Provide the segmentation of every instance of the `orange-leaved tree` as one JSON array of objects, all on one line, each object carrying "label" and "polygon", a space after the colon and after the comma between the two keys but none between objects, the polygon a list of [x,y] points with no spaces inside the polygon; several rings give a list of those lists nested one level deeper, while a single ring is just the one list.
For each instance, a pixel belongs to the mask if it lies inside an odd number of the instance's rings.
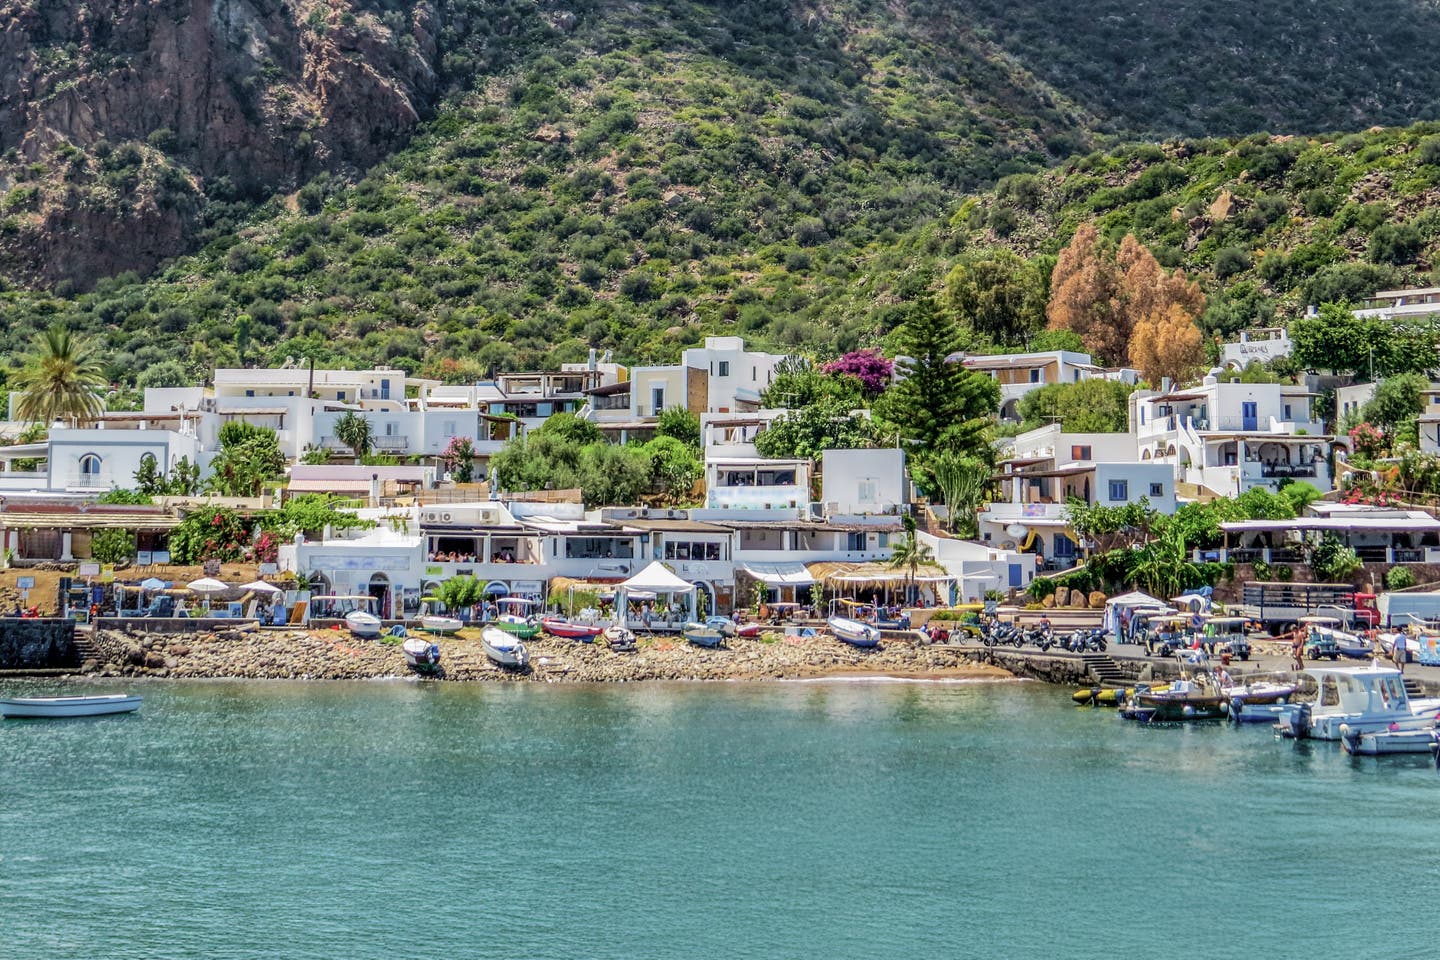
[{"label": "orange-leaved tree", "polygon": [[[1117,251],[1106,244],[1094,224],[1082,224],[1056,261],[1047,313],[1050,329],[1068,329],[1079,335],[1085,347],[1101,364],[1137,363],[1134,343],[1142,323],[1149,325],[1145,336],[1153,338],[1154,330],[1163,328],[1182,336],[1178,345],[1160,348],[1160,353],[1174,356],[1177,360],[1149,368],[1180,369],[1179,359],[1192,357],[1191,342],[1196,338],[1174,318],[1181,314],[1193,328],[1205,307],[1204,293],[1180,269],[1167,274],[1151,252],[1131,234],[1125,236]],[[1153,357],[1157,348],[1142,346],[1138,355]]]},{"label": "orange-leaved tree", "polygon": [[1094,224],[1079,225],[1070,243],[1060,253],[1051,276],[1051,296],[1046,310],[1049,328],[1053,330],[1070,330],[1079,336],[1086,350],[1103,363],[1118,363],[1124,357],[1130,326],[1122,322],[1119,276],[1113,254],[1107,249]]},{"label": "orange-leaved tree", "polygon": [[1204,363],[1205,357],[1202,333],[1184,306],[1178,303],[1171,303],[1166,309],[1157,311],[1137,322],[1132,332],[1129,347],[1129,358],[1131,365],[1138,369],[1145,380],[1157,387],[1165,376],[1177,381],[1184,381],[1196,373]]}]

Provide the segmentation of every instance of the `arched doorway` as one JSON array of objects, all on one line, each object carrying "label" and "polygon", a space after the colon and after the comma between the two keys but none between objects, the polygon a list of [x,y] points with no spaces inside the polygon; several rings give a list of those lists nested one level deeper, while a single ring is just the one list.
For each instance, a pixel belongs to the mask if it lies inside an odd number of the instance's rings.
[{"label": "arched doorway", "polygon": [[391,590],[388,578],[384,573],[374,573],[367,584],[367,592],[376,602],[375,606],[377,615],[383,619],[391,617]]}]

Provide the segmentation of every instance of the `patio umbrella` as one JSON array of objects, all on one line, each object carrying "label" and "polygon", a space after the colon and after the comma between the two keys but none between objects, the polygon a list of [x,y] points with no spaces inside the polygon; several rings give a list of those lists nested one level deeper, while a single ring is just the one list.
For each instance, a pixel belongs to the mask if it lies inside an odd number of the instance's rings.
[{"label": "patio umbrella", "polygon": [[188,589],[194,592],[202,594],[206,594],[222,592],[231,589],[229,585],[213,578],[202,578],[188,584]]},{"label": "patio umbrella", "polygon": [[276,594],[283,593],[283,590],[271,584],[264,581],[257,580],[246,584],[241,585],[238,589],[244,591],[251,591],[261,593],[267,593]]},{"label": "patio umbrella", "polygon": [[139,585],[140,588],[147,591],[153,591],[166,589],[171,585],[167,582],[154,577],[150,577],[142,581]]}]

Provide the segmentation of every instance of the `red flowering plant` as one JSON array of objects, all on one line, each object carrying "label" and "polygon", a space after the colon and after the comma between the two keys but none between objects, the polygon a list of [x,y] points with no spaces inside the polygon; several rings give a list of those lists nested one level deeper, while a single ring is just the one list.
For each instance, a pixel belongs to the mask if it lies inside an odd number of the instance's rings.
[{"label": "red flowering plant", "polygon": [[1365,459],[1370,460],[1383,456],[1388,448],[1388,439],[1383,431],[1367,422],[1363,422],[1356,426],[1349,431],[1352,448],[1356,455]]}]

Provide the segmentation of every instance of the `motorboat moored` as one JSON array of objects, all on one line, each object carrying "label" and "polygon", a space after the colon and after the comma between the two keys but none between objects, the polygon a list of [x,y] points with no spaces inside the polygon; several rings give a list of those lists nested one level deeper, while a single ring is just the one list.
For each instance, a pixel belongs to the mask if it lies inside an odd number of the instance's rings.
[{"label": "motorboat moored", "polygon": [[574,639],[582,642],[589,643],[605,632],[605,628],[599,624],[577,622],[559,617],[546,617],[541,620],[541,625],[544,631],[550,635],[566,639]]},{"label": "motorboat moored", "polygon": [[482,630],[482,647],[489,658],[500,666],[522,669],[528,665],[529,654],[522,639],[511,633],[494,626],[488,626]]},{"label": "motorboat moored", "polygon": [[501,611],[492,626],[523,639],[531,639],[539,635],[541,627],[538,620],[530,610],[539,604],[535,601],[520,597],[503,597],[494,602]]},{"label": "motorboat moored", "polygon": [[408,666],[418,672],[429,673],[435,672],[439,669],[440,651],[439,645],[426,638],[417,636],[412,636],[405,639],[402,644],[402,649]]},{"label": "motorboat moored", "polygon": [[1276,724],[1282,736],[1334,741],[1342,739],[1342,727],[1353,737],[1371,733],[1425,730],[1434,727],[1440,703],[1431,699],[1411,701],[1405,688],[1401,672],[1393,667],[1371,666],[1311,668],[1304,672],[1316,681],[1317,691],[1314,701],[1287,703]]},{"label": "motorboat moored", "polygon": [[140,695],[112,694],[102,695],[60,697],[0,698],[0,718],[67,718],[93,716],[135,712],[140,706],[143,699]]},{"label": "motorboat moored", "polygon": [[827,619],[827,625],[831,633],[838,639],[857,648],[873,648],[878,646],[881,634],[879,628],[851,618],[836,616],[832,616]]},{"label": "motorboat moored", "polygon": [[611,650],[618,652],[634,652],[637,648],[636,638],[634,633],[627,628],[617,624],[604,629],[604,636]]},{"label": "motorboat moored", "polygon": [[1363,756],[1377,756],[1397,754],[1412,754],[1431,753],[1434,746],[1439,740],[1435,727],[1407,730],[1399,729],[1362,732],[1351,729],[1348,724],[1342,724],[1339,729],[1342,748],[1349,754]]},{"label": "motorboat moored", "polygon": [[686,624],[682,631],[682,636],[689,642],[698,646],[713,648],[719,647],[726,636],[720,630],[707,624],[696,622],[691,622]]}]

